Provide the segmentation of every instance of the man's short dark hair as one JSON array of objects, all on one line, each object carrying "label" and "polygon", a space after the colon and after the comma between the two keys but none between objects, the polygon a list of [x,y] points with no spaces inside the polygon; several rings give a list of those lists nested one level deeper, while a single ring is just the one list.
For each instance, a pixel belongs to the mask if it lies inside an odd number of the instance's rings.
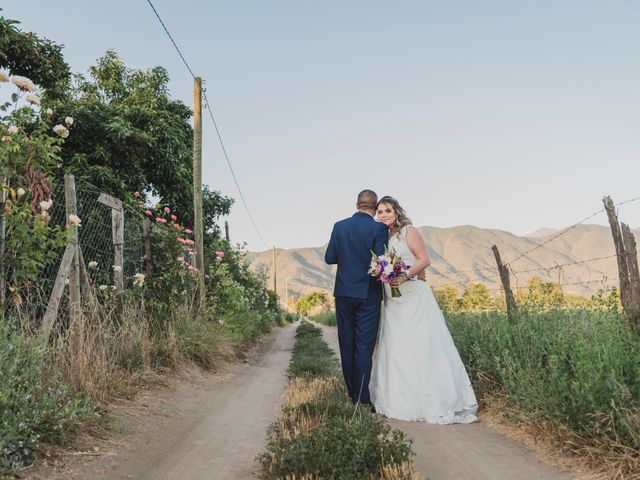
[{"label": "man's short dark hair", "polygon": [[377,206],[378,199],[377,195],[373,190],[365,189],[358,194],[357,201],[357,208],[362,209],[375,210]]}]

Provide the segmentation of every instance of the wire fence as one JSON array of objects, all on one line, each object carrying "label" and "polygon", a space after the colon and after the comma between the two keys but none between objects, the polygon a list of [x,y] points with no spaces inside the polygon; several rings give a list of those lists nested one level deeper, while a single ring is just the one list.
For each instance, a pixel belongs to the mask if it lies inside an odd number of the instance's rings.
[{"label": "wire fence", "polygon": [[[113,231],[112,208],[99,200],[101,194],[100,190],[84,182],[80,182],[75,191],[77,215],[81,220],[81,225],[78,229],[78,241],[87,276],[91,287],[98,290],[108,289],[115,290],[115,280],[118,268],[116,264]],[[2,307],[4,315],[18,314],[37,324],[47,310],[61,266],[66,244],[46,252],[35,279],[22,285],[11,285],[11,271],[4,271],[4,277],[8,280],[7,289],[9,293]],[[135,209],[123,203],[124,227],[123,260],[121,266],[125,288],[132,286],[132,277],[144,269],[144,252],[143,217]],[[51,206],[47,210],[50,235],[66,230],[68,221],[65,204],[65,188],[63,179],[54,179],[51,184]],[[68,315],[68,302],[64,294],[57,306],[59,316]],[[29,251],[16,252],[17,255],[29,255]]]}]

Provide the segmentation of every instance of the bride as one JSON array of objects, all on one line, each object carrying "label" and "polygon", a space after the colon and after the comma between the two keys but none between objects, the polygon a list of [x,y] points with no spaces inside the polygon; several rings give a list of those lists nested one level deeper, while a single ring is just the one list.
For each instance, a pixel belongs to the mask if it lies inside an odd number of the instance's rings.
[{"label": "bride", "polygon": [[377,208],[377,219],[388,226],[390,231],[389,248],[394,250],[411,268],[396,278],[401,292],[401,297],[392,298],[389,284],[385,284],[385,296],[379,338],[373,361],[372,384],[372,402],[377,412],[391,418],[440,424],[476,422],[477,401],[467,373],[447,327],[442,313],[429,286],[412,278],[431,263],[424,241],[395,198],[386,196],[379,200]]}]

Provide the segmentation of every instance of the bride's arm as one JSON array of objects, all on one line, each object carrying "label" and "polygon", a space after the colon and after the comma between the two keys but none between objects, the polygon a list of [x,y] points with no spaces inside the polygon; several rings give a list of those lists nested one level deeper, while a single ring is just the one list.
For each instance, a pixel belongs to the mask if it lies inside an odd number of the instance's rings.
[{"label": "bride's arm", "polygon": [[408,278],[410,278],[417,274],[426,268],[432,263],[424,241],[422,237],[416,228],[411,226],[407,228],[406,238],[407,244],[410,250],[417,260],[415,264],[411,266],[407,272]]}]

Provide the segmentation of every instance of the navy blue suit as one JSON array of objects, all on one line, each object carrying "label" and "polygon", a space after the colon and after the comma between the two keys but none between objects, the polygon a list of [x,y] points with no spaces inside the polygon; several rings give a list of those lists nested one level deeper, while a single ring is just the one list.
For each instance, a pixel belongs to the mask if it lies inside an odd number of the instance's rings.
[{"label": "navy blue suit", "polygon": [[343,374],[349,395],[354,403],[359,402],[370,405],[369,384],[372,366],[372,357],[379,325],[382,294],[382,287],[380,282],[368,274],[372,252],[378,255],[383,254],[388,240],[388,230],[386,225],[377,222],[368,213],[358,212],[351,217],[338,222],[334,226],[325,255],[325,261],[329,264],[338,264],[334,291],[339,342]]}]

